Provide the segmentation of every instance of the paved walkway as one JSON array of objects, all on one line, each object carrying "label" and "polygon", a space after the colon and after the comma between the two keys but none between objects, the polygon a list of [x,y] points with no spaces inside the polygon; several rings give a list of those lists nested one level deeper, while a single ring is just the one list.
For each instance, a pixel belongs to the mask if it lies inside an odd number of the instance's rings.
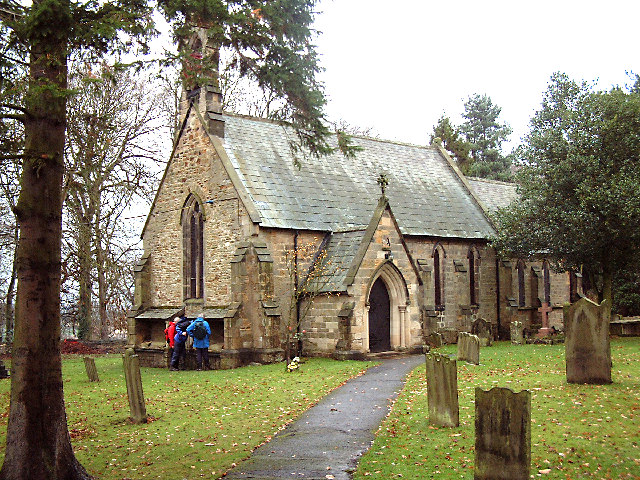
[{"label": "paved walkway", "polygon": [[224,479],[254,479],[267,480],[284,479],[347,480],[351,478],[350,472],[354,471],[360,456],[370,448],[376,430],[388,413],[392,401],[403,386],[407,374],[425,360],[423,355],[408,356],[382,360],[382,364],[370,369],[362,376],[352,379],[326,397],[278,434],[268,443],[255,450],[251,457],[229,472]]}]

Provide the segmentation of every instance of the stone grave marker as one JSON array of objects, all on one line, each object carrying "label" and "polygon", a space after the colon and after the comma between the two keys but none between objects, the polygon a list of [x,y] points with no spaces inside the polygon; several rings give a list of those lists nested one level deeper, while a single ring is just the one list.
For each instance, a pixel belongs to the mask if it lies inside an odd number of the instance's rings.
[{"label": "stone grave marker", "polygon": [[480,342],[478,336],[465,332],[461,332],[458,334],[457,353],[457,359],[461,361],[466,361],[478,365],[479,363],[479,356]]},{"label": "stone grave marker", "polygon": [[515,393],[509,389],[496,387],[484,392],[481,388],[475,387],[475,455],[474,480],[525,480],[529,478],[531,459],[531,396],[529,390]]},{"label": "stone grave marker", "polygon": [[147,423],[146,409],[141,378],[139,356],[135,355],[133,348],[128,348],[123,356],[123,362],[127,391],[129,401],[131,420],[135,423]]},{"label": "stone grave marker", "polygon": [[437,353],[430,353],[425,356],[426,364],[426,372],[429,415],[429,423],[433,425],[447,427],[455,427],[459,426],[459,411],[457,381],[457,370],[456,361],[445,355]]},{"label": "stone grave marker", "polygon": [[90,357],[83,357],[86,373],[87,371],[88,378],[90,382],[99,382],[99,378],[96,367],[94,359]]},{"label": "stone grave marker", "polygon": [[0,379],[4,379],[9,378],[9,373],[6,368],[6,367],[1,359],[0,362]]},{"label": "stone grave marker", "polygon": [[567,383],[590,384],[607,384],[612,382],[611,375],[611,360],[608,310],[605,304],[599,305],[586,298],[582,298],[576,302],[564,308],[566,375]]},{"label": "stone grave marker", "polygon": [[524,325],[522,322],[515,320],[510,325],[510,335],[512,344],[520,345],[524,345]]},{"label": "stone grave marker", "polygon": [[472,323],[471,333],[476,335],[479,339],[481,346],[491,346],[492,340],[491,326],[489,322],[482,318],[478,318]]},{"label": "stone grave marker", "polygon": [[542,326],[537,332],[536,336],[540,338],[553,334],[553,329],[549,325],[549,314],[554,310],[549,304],[545,302],[541,306],[538,310],[541,315],[541,320]]}]

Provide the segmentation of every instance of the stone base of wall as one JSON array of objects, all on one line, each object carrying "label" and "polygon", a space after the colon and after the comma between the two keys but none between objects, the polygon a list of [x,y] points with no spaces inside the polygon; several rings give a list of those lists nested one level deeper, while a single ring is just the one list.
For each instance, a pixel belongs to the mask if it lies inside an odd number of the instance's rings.
[{"label": "stone base of wall", "polygon": [[332,354],[332,358],[339,360],[365,360],[366,356],[365,354],[359,351],[351,350],[337,350]]},{"label": "stone base of wall", "polygon": [[[242,349],[240,350],[235,350],[209,351],[209,356],[210,368],[215,370],[220,369],[227,369],[240,367],[252,363],[259,363],[264,364],[275,363],[283,360],[283,350],[279,349],[262,349],[258,350],[250,349]],[[141,367],[162,368],[168,368],[169,364],[168,350],[162,349],[136,348],[135,351],[139,358]],[[191,370],[195,370],[197,366],[196,359],[196,351],[192,348],[188,348],[186,354],[184,365],[180,365],[180,369]]]}]

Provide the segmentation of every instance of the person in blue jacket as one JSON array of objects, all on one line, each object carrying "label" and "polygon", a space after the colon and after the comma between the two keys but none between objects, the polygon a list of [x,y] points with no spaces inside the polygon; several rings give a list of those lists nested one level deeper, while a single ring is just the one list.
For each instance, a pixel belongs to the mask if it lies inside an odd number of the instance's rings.
[{"label": "person in blue jacket", "polygon": [[184,324],[178,322],[175,329],[174,344],[174,348],[171,360],[170,370],[175,371],[179,370],[180,358],[183,358],[183,366],[186,359],[186,345],[187,333],[184,329]]},{"label": "person in blue jacket", "polygon": [[204,367],[206,371],[210,369],[208,352],[209,344],[209,337],[211,333],[210,327],[203,314],[199,314],[195,321],[187,328],[187,332],[193,339],[193,345],[196,350],[196,354],[197,370],[202,370],[203,362],[204,359]]}]

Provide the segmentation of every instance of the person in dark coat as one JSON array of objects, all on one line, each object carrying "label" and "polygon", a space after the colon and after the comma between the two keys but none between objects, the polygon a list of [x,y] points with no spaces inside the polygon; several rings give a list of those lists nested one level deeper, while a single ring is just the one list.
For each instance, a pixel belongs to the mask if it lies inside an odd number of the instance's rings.
[{"label": "person in dark coat", "polygon": [[[209,346],[209,337],[211,334],[210,326],[206,320],[204,320],[204,315],[200,314],[192,324],[187,328],[187,332],[193,339],[193,345],[196,350],[196,355],[197,369],[202,371],[203,361],[204,359],[204,366],[205,370],[210,370],[208,350]],[[199,338],[198,332],[202,326],[204,328],[202,338]]]},{"label": "person in dark coat", "polygon": [[178,322],[175,329],[174,344],[174,348],[171,363],[170,370],[175,371],[179,370],[180,358],[183,358],[183,369],[186,358],[186,346],[187,332],[183,330],[183,325],[179,322]]}]

